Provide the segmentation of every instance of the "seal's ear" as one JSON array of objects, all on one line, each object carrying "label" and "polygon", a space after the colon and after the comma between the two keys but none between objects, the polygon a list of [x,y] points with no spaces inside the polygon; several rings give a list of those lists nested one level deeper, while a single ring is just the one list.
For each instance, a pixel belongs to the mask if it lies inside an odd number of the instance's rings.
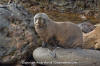
[{"label": "seal's ear", "polygon": [[43,24],[49,25],[48,24],[50,20],[46,19],[43,19]]},{"label": "seal's ear", "polygon": [[42,19],[42,24],[46,24],[46,19]]}]

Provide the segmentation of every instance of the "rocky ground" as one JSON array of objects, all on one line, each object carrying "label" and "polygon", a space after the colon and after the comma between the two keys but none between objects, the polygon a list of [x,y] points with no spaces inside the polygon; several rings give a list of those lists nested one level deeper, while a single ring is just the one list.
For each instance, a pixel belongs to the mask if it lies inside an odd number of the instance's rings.
[{"label": "rocky ground", "polygon": [[[72,21],[75,23],[81,23],[84,19],[81,17],[85,15],[86,19],[90,20],[93,24],[99,23],[100,20],[99,19],[100,14],[99,11],[100,13],[99,8],[100,4],[96,4],[98,5],[95,4],[100,2],[96,0],[95,1],[96,2],[91,3],[91,1],[93,1],[95,0],[90,0],[90,2],[86,3],[88,2],[84,3],[86,2],[84,1],[81,2],[81,0],[79,0],[79,2],[78,2],[74,0],[67,0],[69,1],[65,0],[60,1],[58,0],[49,0],[51,1],[47,0],[41,0],[43,1],[39,0],[27,0],[29,1],[25,0],[12,0],[10,1],[14,1],[17,2],[25,7],[30,13],[34,15],[35,14],[39,12],[44,12],[48,14],[50,18],[54,19],[52,20],[61,21],[69,21],[67,20]],[[4,0],[0,1],[1,4],[4,4],[9,2],[10,0]],[[90,9],[95,8],[92,10]],[[73,2],[74,1],[76,2]]]},{"label": "rocky ground", "polygon": [[31,53],[33,50],[34,49],[38,46],[40,41],[36,39],[39,37],[36,34],[34,30],[32,15],[27,12],[27,10],[25,10],[22,6],[18,5],[15,3],[11,3],[7,5],[0,5],[0,14],[1,12],[0,17],[1,21],[0,22],[0,62],[3,63],[17,63],[23,61],[21,60],[26,61],[26,58],[29,58],[29,56],[32,56],[32,53]]}]

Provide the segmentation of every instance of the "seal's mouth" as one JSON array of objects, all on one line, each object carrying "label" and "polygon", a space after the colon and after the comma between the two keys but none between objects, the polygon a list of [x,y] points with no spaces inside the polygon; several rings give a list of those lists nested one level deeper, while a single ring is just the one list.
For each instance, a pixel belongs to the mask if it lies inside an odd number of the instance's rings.
[{"label": "seal's mouth", "polygon": [[46,23],[42,20],[36,20],[35,25],[37,28],[46,28]]},{"label": "seal's mouth", "polygon": [[34,25],[36,26],[34,27],[40,28],[44,28],[46,26],[44,24],[38,23]]}]

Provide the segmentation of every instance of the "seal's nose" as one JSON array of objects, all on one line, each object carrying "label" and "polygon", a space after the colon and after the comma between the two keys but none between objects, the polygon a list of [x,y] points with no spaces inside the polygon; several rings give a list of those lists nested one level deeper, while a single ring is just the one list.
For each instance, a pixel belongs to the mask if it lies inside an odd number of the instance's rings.
[{"label": "seal's nose", "polygon": [[39,20],[37,19],[35,23],[35,24],[39,24]]}]

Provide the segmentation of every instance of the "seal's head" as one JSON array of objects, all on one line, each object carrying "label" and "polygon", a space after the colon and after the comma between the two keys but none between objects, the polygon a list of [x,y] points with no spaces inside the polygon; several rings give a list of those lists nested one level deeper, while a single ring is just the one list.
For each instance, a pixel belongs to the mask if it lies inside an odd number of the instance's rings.
[{"label": "seal's head", "polygon": [[50,19],[49,18],[45,13],[37,13],[34,17],[34,25],[40,28],[46,27],[47,24]]}]

